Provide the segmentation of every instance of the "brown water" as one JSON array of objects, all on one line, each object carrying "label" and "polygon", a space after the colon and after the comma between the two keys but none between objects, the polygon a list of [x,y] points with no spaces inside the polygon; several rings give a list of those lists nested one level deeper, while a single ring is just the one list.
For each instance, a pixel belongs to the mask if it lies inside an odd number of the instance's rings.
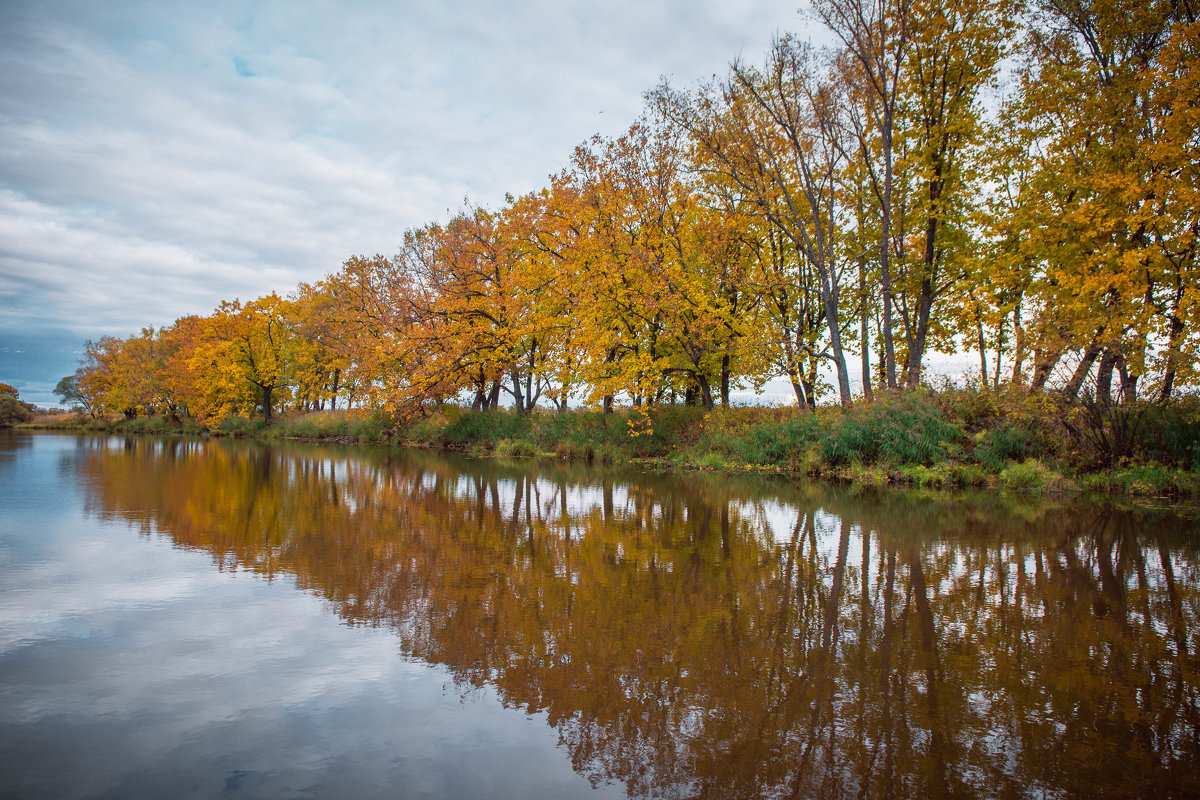
[{"label": "brown water", "polygon": [[25,797],[1090,797],[1200,796],[1200,531],[1193,518],[1168,510],[1131,512],[1060,500],[871,491],[820,484],[452,459],[430,454],[175,440],[8,435],[0,446],[0,796]]}]

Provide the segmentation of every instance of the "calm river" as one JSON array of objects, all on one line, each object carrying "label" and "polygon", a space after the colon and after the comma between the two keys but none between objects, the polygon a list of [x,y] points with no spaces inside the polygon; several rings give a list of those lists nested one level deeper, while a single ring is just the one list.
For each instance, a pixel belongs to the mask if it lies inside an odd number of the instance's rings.
[{"label": "calm river", "polygon": [[317,797],[369,798],[770,797],[1160,798],[1200,796],[1200,536],[1196,520],[1167,511],[1129,512],[1056,500],[915,493],[697,474],[665,475],[527,462],[472,461],[423,453],[172,439],[0,434],[0,798]]}]

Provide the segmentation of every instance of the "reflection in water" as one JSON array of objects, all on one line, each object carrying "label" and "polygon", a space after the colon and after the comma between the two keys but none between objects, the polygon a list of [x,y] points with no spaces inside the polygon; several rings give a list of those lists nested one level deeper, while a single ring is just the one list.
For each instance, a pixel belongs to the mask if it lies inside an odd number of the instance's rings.
[{"label": "reflection in water", "polygon": [[211,553],[218,567],[292,578],[351,623],[392,628],[412,657],[446,665],[465,685],[493,685],[508,704],[548,714],[577,770],[598,780],[619,779],[633,796],[944,797],[1183,796],[1200,794],[1197,632],[1200,582],[1194,524],[1169,515],[1134,514],[1085,505],[1003,504],[998,500],[747,482],[708,476],[673,478],[448,460],[440,457],[180,441],[95,439],[81,463],[92,510]]}]

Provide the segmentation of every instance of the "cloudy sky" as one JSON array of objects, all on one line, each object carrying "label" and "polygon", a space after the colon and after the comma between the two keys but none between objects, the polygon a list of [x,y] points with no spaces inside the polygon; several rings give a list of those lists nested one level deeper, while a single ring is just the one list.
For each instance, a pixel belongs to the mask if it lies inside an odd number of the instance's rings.
[{"label": "cloudy sky", "polygon": [[84,340],[170,323],[184,313],[207,313],[221,300],[288,291],[337,269],[350,254],[395,253],[405,228],[444,217],[466,197],[489,206],[544,185],[546,176],[566,166],[573,147],[593,134],[617,135],[637,116],[646,92],[664,75],[683,86],[722,72],[733,57],[760,60],[776,32],[805,30],[797,0],[535,0],[440,2],[138,2],[6,0],[0,3],[0,381],[16,385],[23,399],[50,405],[53,384],[76,368]]}]

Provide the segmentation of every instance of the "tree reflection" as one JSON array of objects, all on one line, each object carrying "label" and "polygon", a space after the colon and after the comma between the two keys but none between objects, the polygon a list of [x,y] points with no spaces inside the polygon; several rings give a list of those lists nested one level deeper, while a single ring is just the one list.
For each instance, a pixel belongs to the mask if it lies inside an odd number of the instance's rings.
[{"label": "tree reflection", "polygon": [[445,665],[466,685],[494,685],[507,704],[546,713],[576,769],[598,781],[621,780],[632,796],[693,797],[1167,797],[1199,794],[1196,622],[1200,579],[1193,526],[1175,517],[1084,506],[775,484],[698,476],[675,478],[457,461],[420,454],[349,456],[339,450],[142,440],[95,440],[80,460],[95,513],[127,520],[212,555],[219,569],[247,569],[272,579],[284,574],[323,598],[349,623],[390,627],[413,657]]}]

